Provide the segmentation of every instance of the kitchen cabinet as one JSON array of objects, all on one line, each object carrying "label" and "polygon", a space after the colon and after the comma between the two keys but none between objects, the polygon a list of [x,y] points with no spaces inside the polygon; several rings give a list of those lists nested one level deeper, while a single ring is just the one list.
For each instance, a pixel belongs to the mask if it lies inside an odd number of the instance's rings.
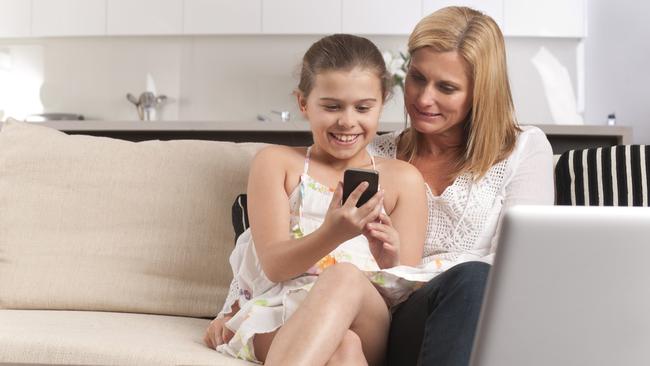
[{"label": "kitchen cabinet", "polygon": [[240,0],[236,1],[228,0],[184,0],[184,7],[183,34],[250,34],[261,33],[262,29],[261,7],[261,0]]},{"label": "kitchen cabinet", "polygon": [[391,0],[342,0],[342,32],[346,33],[361,34],[365,34],[408,35],[420,19],[422,15],[422,4],[420,0],[409,0],[405,1]]},{"label": "kitchen cabinet", "polygon": [[562,37],[581,38],[587,36],[587,0],[394,0],[240,0],[236,1],[218,0],[0,0],[0,38],[88,36],[119,35],[156,35],[283,34],[307,34],[322,35],[341,32],[365,35],[408,35],[421,18],[440,8],[451,5],[464,5],[478,9],[493,17],[500,26],[505,36],[542,37]]},{"label": "kitchen cabinet", "polygon": [[543,1],[533,0],[504,0],[504,33],[509,36],[555,37],[571,37],[580,38],[586,36],[586,26],[587,0],[547,0]]},{"label": "kitchen cabinet", "polygon": [[174,35],[183,33],[183,0],[107,0],[107,35]]},{"label": "kitchen cabinet", "polygon": [[266,34],[328,34],[341,32],[341,0],[329,0],[325,1],[317,0],[262,0],[262,32]]},{"label": "kitchen cabinet", "polygon": [[104,35],[106,31],[106,0],[32,0],[32,8],[31,35],[36,37],[53,36],[87,36]]},{"label": "kitchen cabinet", "polygon": [[504,8],[503,0],[422,0],[422,15],[423,17],[441,8],[449,6],[465,6],[473,8],[482,12],[492,17],[499,26],[503,29],[503,6]]},{"label": "kitchen cabinet", "polygon": [[26,37],[30,35],[31,11],[31,2],[23,0],[0,0],[0,38]]}]

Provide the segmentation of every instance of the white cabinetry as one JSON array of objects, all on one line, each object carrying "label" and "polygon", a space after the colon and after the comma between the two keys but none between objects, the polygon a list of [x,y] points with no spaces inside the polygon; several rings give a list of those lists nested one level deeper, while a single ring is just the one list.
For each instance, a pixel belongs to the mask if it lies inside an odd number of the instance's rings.
[{"label": "white cabinetry", "polygon": [[262,27],[263,33],[270,34],[327,34],[341,32],[341,0],[262,0]]},{"label": "white cabinetry", "polygon": [[83,36],[104,35],[106,31],[106,0],[32,0],[32,26],[31,35],[36,37],[43,36]]},{"label": "white cabinetry", "polygon": [[393,0],[342,0],[342,32],[346,33],[361,34],[397,34],[406,35],[410,33],[421,17],[422,4],[420,0],[407,0],[403,1]]},{"label": "white cabinetry", "polygon": [[586,37],[586,0],[504,0],[504,34],[511,36],[569,37]]},{"label": "white cabinetry", "polygon": [[31,2],[23,0],[0,0],[0,38],[9,37],[26,37],[30,35],[31,13]]},{"label": "white cabinetry", "polygon": [[435,11],[441,8],[449,6],[467,6],[483,12],[493,18],[501,28],[503,25],[503,0],[422,0],[422,17],[426,16]]},{"label": "white cabinetry", "polygon": [[107,0],[107,35],[167,35],[182,34],[183,30],[183,0]]},{"label": "white cabinetry", "polygon": [[261,23],[261,0],[184,0],[184,18],[183,22],[184,34],[249,34],[262,33]]},{"label": "white cabinetry", "polygon": [[545,37],[586,37],[587,13],[587,0],[236,0],[0,0],[0,38],[123,35],[234,34],[312,34],[321,35],[341,32],[365,35],[408,35],[421,18],[445,6],[460,5],[472,7],[482,11],[494,18],[506,36]]}]

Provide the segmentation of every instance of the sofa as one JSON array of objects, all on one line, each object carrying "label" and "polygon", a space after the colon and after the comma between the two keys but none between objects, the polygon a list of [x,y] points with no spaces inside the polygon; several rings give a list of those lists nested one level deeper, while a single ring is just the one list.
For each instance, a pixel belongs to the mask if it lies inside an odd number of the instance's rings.
[{"label": "sofa", "polygon": [[[241,232],[247,224],[239,195],[245,191],[250,160],[264,144],[188,140],[131,142],[101,137],[70,135],[42,126],[18,122],[0,123],[0,363],[160,365],[246,365],[250,363],[226,357],[203,345],[204,331],[227,295],[231,274],[228,258],[234,243],[235,231]],[[647,188],[650,146],[609,149],[604,153],[585,151],[566,152],[556,166],[556,185],[560,204],[580,204],[581,196],[592,197],[591,204],[599,201],[595,187],[603,191],[603,184],[588,183],[596,170],[587,166],[606,166],[600,156],[621,156],[607,161],[630,161],[611,183],[630,182],[629,192],[637,192],[641,176]],[[642,189],[641,199],[631,195],[630,202],[647,206],[647,189]],[[232,218],[233,201],[244,220]],[[564,199],[566,191],[574,201]],[[612,192],[605,183],[604,193]]]},{"label": "sofa", "polygon": [[228,259],[234,243],[234,233],[231,221],[231,207],[237,196],[245,191],[250,160],[262,144],[188,140],[131,142],[107,138],[67,134],[42,126],[13,121],[2,124],[0,132],[0,363],[160,365],[245,365],[249,363],[224,356],[202,344],[204,331],[218,311],[228,291],[231,275]]}]

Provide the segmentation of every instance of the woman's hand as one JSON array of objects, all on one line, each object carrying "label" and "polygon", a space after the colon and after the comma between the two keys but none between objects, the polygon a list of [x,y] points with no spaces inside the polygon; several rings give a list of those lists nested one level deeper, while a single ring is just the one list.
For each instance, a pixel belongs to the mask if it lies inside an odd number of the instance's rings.
[{"label": "woman's hand", "polygon": [[234,333],[224,325],[232,316],[227,315],[221,318],[216,318],[210,322],[210,324],[206,331],[204,338],[204,342],[209,348],[215,349],[219,345],[229,342],[232,337],[233,337]]},{"label": "woman's hand", "polygon": [[376,220],[380,215],[384,195],[383,190],[377,193],[363,205],[357,208],[356,205],[363,192],[367,189],[369,183],[363,182],[356,187],[349,196],[345,203],[341,203],[343,187],[340,181],[335,191],[323,224],[320,229],[328,230],[328,236],[341,243],[361,234],[367,224]]},{"label": "woman's hand", "polygon": [[368,238],[370,250],[373,256],[381,269],[390,268],[400,264],[400,241],[398,232],[393,226],[390,217],[383,213],[380,213],[380,222],[373,222],[366,224],[363,234]]}]

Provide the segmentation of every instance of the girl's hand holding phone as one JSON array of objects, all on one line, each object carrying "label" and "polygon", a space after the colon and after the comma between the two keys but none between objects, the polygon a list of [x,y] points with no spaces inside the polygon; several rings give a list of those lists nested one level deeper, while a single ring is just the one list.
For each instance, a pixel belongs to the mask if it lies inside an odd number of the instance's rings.
[{"label": "girl's hand holding phone", "polygon": [[387,215],[381,212],[378,222],[373,222],[366,224],[363,234],[368,238],[370,250],[373,256],[381,269],[390,268],[400,264],[399,257],[400,243],[398,231],[392,225],[391,218]]},{"label": "girl's hand holding phone", "polygon": [[380,216],[383,199],[383,192],[380,191],[364,204],[360,207],[356,207],[357,202],[365,190],[368,186],[368,182],[363,182],[357,186],[344,203],[341,203],[343,192],[343,187],[341,183],[338,184],[333,196],[326,216],[321,228],[325,230],[329,230],[337,241],[343,242],[363,233],[365,225],[376,220]]}]

